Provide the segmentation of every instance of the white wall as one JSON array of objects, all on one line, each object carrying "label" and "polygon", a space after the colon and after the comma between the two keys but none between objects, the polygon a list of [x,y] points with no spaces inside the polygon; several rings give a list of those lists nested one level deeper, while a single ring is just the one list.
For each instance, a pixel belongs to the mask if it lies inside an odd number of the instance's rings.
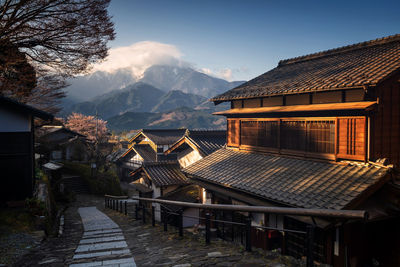
[{"label": "white wall", "polygon": [[178,154],[178,161],[181,167],[184,168],[194,163],[203,158],[198,151],[191,148],[189,148],[185,150]]},{"label": "white wall", "polygon": [[0,107],[0,132],[30,132],[31,130],[31,119],[29,115],[25,114],[24,114],[10,110],[3,107]]}]

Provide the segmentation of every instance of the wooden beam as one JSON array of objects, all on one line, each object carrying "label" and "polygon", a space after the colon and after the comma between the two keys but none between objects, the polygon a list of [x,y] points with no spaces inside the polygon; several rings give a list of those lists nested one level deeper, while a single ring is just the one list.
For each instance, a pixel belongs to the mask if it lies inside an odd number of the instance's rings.
[{"label": "wooden beam", "polygon": [[367,211],[361,210],[344,210],[322,209],[289,208],[285,207],[277,207],[255,206],[236,205],[214,204],[204,204],[192,203],[177,201],[165,200],[149,198],[131,197],[131,199],[155,203],[185,207],[193,208],[218,210],[237,211],[247,212],[264,213],[287,215],[311,216],[316,217],[342,218],[343,219],[361,219],[366,220],[368,219],[368,215]]}]

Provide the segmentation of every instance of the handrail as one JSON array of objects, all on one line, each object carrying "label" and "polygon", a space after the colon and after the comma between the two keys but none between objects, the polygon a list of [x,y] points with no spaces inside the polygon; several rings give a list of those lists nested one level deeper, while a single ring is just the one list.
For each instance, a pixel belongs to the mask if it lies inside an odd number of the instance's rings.
[{"label": "handrail", "polygon": [[322,209],[291,208],[285,207],[277,207],[255,206],[236,205],[214,204],[208,204],[192,203],[177,201],[166,200],[147,198],[135,197],[131,197],[131,199],[149,202],[171,205],[194,208],[217,210],[240,211],[245,212],[266,213],[288,215],[319,217],[341,218],[344,219],[357,219],[368,220],[369,215],[367,211],[363,210],[344,210]]},{"label": "handrail", "polygon": [[107,198],[118,199],[129,199],[129,196],[117,196],[109,195],[105,194],[106,199]]}]

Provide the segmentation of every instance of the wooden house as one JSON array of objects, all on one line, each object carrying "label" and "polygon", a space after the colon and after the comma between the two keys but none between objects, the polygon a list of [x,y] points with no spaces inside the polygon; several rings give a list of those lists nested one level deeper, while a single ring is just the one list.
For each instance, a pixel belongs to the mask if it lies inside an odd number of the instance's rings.
[{"label": "wooden house", "polygon": [[37,149],[39,153],[45,155],[47,160],[56,161],[61,161],[65,160],[72,161],[87,161],[89,158],[87,146],[89,145],[85,136],[62,126],[45,125],[39,128],[36,133],[37,136],[36,141],[38,145]]},{"label": "wooden house", "polygon": [[[207,189],[213,203],[221,203],[325,209],[360,209],[369,211],[370,218],[367,222],[339,221],[259,214],[252,214],[254,225],[260,224],[281,229],[305,229],[306,224],[314,223],[318,226],[315,244],[315,259],[336,266],[372,266],[377,263],[381,266],[400,266],[400,185],[398,176],[400,158],[400,34],[286,60],[280,61],[277,67],[237,87],[211,99],[214,103],[231,102],[231,109],[214,113],[227,117],[227,146],[192,164],[183,170],[192,181]],[[299,257],[303,255],[304,237],[298,234],[277,232],[277,237],[284,253]],[[267,234],[256,233],[254,240],[260,247],[268,247],[269,238]]]},{"label": "wooden house", "polygon": [[[140,193],[139,195],[153,198],[158,198],[183,186],[188,184],[187,177],[181,172],[180,167],[176,162],[153,162],[151,163],[145,163],[138,169],[130,173],[130,175],[135,182],[133,185],[140,184],[146,186],[146,189],[141,188],[137,187]],[[156,213],[156,220],[159,221],[161,220],[160,213]],[[154,204],[157,210],[160,210],[160,204]],[[151,188],[151,191],[147,190]]]},{"label": "wooden house", "polygon": [[44,120],[52,120],[53,116],[50,114],[8,98],[0,96],[0,167],[1,171],[0,184],[0,196],[1,202],[13,200],[21,200],[32,196],[35,182],[34,175],[34,118],[40,118]]},{"label": "wooden house", "polygon": [[174,143],[185,135],[187,130],[185,129],[144,129],[137,132],[129,141],[129,147],[126,151],[116,162],[118,168],[118,172],[120,176],[120,180],[125,180],[129,181],[131,177],[129,173],[141,167],[144,162],[155,162],[176,159],[175,155],[171,154],[167,156],[163,154],[167,149],[171,147]]},{"label": "wooden house", "polygon": [[163,153],[167,155],[173,153],[177,153],[177,159],[181,167],[183,168],[205,157],[214,152],[226,144],[226,131],[216,130],[188,130],[187,134],[181,138],[167,150]]}]

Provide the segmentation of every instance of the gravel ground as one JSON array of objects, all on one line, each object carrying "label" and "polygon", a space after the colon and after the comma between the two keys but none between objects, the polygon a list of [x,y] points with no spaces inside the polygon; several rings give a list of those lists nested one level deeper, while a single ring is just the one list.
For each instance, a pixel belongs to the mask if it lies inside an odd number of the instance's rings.
[{"label": "gravel ground", "polygon": [[44,231],[37,231],[39,232],[27,233],[11,233],[0,236],[0,263],[6,266],[11,265],[24,255],[28,253],[30,250],[39,246],[44,236]]}]

